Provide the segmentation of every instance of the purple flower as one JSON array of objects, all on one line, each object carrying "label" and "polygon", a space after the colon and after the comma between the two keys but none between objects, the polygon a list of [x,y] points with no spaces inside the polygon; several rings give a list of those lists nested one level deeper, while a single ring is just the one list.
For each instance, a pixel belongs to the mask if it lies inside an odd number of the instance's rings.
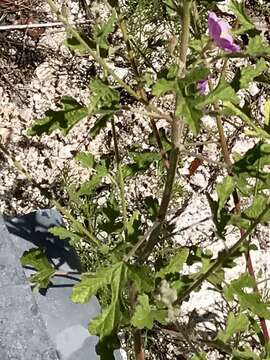
[{"label": "purple flower", "polygon": [[209,86],[208,83],[209,77],[206,77],[208,78],[198,81],[196,87],[199,92],[203,95],[207,94],[208,90],[209,90]]},{"label": "purple flower", "polygon": [[226,51],[235,52],[236,52],[240,51],[240,47],[236,44],[235,45],[234,40],[232,36],[230,35],[229,30],[229,25],[224,21],[219,19],[215,13],[213,12],[209,12],[208,17],[208,25],[209,35],[216,45],[218,47]]}]

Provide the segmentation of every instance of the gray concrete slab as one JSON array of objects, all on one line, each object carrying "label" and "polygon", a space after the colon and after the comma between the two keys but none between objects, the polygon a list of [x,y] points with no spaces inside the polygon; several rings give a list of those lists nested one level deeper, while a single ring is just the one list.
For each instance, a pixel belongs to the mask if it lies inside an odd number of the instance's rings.
[{"label": "gray concrete slab", "polygon": [[[79,276],[70,276],[68,277],[54,277],[53,282],[46,292],[40,293],[34,293],[34,296],[38,311],[45,325],[50,341],[54,344],[60,359],[67,360],[94,360],[99,358],[95,351],[95,347],[98,341],[98,337],[90,335],[87,328],[90,319],[96,316],[100,313],[100,305],[94,296],[88,304],[75,304],[71,302],[70,297],[73,285],[78,281]],[[54,210],[40,210],[35,213],[20,217],[5,220],[12,241],[9,246],[13,247],[12,264],[15,257],[18,260],[25,250],[35,247],[41,247],[45,250],[48,257],[57,269],[65,271],[81,270],[79,261],[74,251],[67,242],[54,237],[48,233],[48,229],[53,226],[59,225],[62,221],[58,212]],[[19,284],[25,284],[25,277],[20,278],[20,271],[16,278],[15,267],[13,277],[7,277],[3,280],[6,284],[15,282]],[[1,245],[4,252],[8,251],[7,244],[2,244],[0,239],[0,254],[1,252]],[[115,350],[115,359],[121,360],[120,352]],[[28,277],[33,271],[28,269],[23,269]],[[19,358],[25,360],[31,360],[31,358]],[[0,313],[0,324],[2,314]],[[0,356],[0,360],[5,359]]]},{"label": "gray concrete slab", "polygon": [[0,216],[0,267],[1,271],[0,280],[0,360],[58,360],[59,358],[55,347],[48,334],[43,320],[22,268],[15,253],[15,248],[11,238],[6,228],[2,218]]}]

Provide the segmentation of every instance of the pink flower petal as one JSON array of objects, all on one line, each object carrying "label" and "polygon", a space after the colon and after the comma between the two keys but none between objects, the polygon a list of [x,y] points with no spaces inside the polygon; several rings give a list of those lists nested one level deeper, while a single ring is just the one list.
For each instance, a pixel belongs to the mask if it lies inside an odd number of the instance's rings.
[{"label": "pink flower petal", "polygon": [[221,34],[219,35],[222,37],[224,37],[225,34],[229,34],[229,26],[225,21],[221,20],[219,20],[219,26],[221,30]]},{"label": "pink flower petal", "polygon": [[216,45],[220,48],[226,51],[235,52],[236,52],[240,51],[240,47],[236,44],[235,44],[226,38],[220,38],[220,39],[216,41]]},{"label": "pink flower petal", "polygon": [[221,29],[218,22],[218,19],[215,13],[211,12],[209,12],[208,21],[208,28],[210,37],[213,39],[218,38],[221,33]]},{"label": "pink flower petal", "polygon": [[228,24],[224,21],[219,19],[215,13],[213,12],[209,12],[208,17],[208,23],[209,37],[215,42],[216,46],[226,51],[236,52],[240,51],[240,47],[236,44],[234,42],[234,38],[230,35],[229,30],[230,28]]}]

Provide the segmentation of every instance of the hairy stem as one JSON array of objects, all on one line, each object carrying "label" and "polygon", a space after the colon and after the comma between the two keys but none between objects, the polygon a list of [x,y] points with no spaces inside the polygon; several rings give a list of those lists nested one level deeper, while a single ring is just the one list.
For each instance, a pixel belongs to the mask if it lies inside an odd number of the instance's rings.
[{"label": "hairy stem", "polygon": [[121,204],[122,210],[124,223],[124,227],[125,237],[127,241],[127,208],[126,204],[125,195],[124,180],[121,166],[121,162],[119,152],[117,138],[114,119],[113,116],[111,122],[112,128],[112,132],[114,145],[115,157],[117,167],[118,187],[119,185]]},{"label": "hairy stem", "polygon": [[[158,244],[160,240],[159,236],[167,213],[172,194],[173,186],[175,178],[181,145],[182,135],[184,127],[183,121],[176,116],[174,116],[171,128],[172,149],[170,153],[169,164],[165,186],[159,210],[156,221],[153,226],[153,230],[140,256],[140,262],[146,261],[154,248]],[[180,76],[186,67],[187,54],[190,32],[190,10],[192,1],[184,0],[183,5],[183,12],[181,26],[182,24],[182,29],[180,43],[180,55],[181,71],[178,75]],[[157,221],[158,226],[155,225]],[[177,105],[177,98],[176,103]]]}]

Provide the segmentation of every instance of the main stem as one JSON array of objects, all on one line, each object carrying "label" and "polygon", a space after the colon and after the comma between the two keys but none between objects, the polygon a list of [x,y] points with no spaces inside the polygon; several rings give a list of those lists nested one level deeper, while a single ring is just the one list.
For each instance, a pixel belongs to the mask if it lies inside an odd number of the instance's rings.
[{"label": "main stem", "polygon": [[[142,252],[139,260],[141,263],[147,260],[153,249],[157,245],[160,240],[159,237],[162,226],[166,216],[171,198],[173,186],[175,178],[179,156],[184,125],[182,120],[178,116],[173,116],[173,120],[171,130],[172,149],[170,153],[169,164],[165,186],[156,222],[158,223],[158,226],[153,227],[153,230]],[[180,53],[179,57],[181,68],[178,74],[179,76],[185,71],[187,56],[190,31],[190,16],[191,0],[183,0],[183,6],[182,20],[181,24],[182,28],[180,43]],[[177,97],[176,99],[176,105],[177,103]]]}]

